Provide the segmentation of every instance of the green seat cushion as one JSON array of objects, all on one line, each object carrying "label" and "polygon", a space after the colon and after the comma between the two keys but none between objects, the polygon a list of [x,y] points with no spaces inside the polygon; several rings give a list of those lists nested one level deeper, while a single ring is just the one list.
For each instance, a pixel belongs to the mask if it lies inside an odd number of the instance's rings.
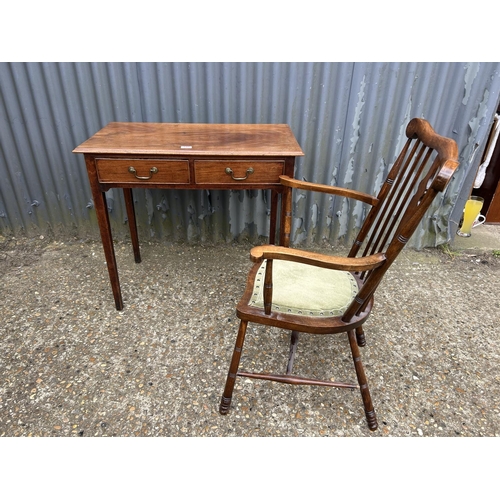
[{"label": "green seat cushion", "polygon": [[[351,303],[358,291],[358,286],[356,280],[350,272],[326,269],[300,263],[275,259],[273,263],[273,284],[272,311],[300,315],[329,317],[342,315]],[[257,273],[251,300],[249,305],[264,309],[263,295],[266,263],[264,260]]]}]

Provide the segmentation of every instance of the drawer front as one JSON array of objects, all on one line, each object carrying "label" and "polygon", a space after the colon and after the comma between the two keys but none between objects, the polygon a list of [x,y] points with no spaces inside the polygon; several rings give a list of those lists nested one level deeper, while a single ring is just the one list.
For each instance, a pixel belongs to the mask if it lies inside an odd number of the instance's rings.
[{"label": "drawer front", "polygon": [[104,183],[106,182],[133,183],[145,183],[150,182],[156,184],[160,183],[171,184],[189,184],[190,180],[189,171],[189,164],[188,160],[150,160],[128,159],[96,159],[96,165],[99,181]]},{"label": "drawer front", "polygon": [[235,160],[196,160],[194,163],[196,184],[205,184],[203,185],[218,184],[279,184],[279,176],[284,174],[284,161],[247,161],[243,160],[239,161]]}]

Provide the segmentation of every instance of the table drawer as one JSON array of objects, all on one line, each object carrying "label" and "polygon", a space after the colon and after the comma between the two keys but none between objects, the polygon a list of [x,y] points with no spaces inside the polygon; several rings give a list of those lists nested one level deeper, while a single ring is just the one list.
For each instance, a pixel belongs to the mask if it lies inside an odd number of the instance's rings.
[{"label": "table drawer", "polygon": [[167,160],[119,159],[96,159],[97,174],[100,182],[138,183],[150,182],[156,184],[164,183],[167,184],[189,184],[190,180],[189,171],[189,164],[188,160]]},{"label": "table drawer", "polygon": [[243,160],[239,161],[231,160],[195,160],[194,164],[196,184],[267,184],[271,183],[275,184],[279,184],[279,176],[284,174],[284,161],[247,161]]}]

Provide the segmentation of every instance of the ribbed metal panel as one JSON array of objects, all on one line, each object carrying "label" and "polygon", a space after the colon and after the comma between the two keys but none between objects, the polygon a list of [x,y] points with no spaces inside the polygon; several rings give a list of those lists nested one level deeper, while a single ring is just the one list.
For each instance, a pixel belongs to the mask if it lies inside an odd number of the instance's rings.
[{"label": "ribbed metal panel", "polygon": [[[289,123],[306,156],[297,161],[296,176],[312,181],[348,187],[375,194],[404,139],[404,128],[415,115],[429,120],[438,133],[453,137],[459,145],[461,166],[446,194],[438,199],[410,244],[415,247],[434,246],[445,242],[453,234],[471,186],[499,100],[500,84],[500,63],[0,63],[0,233],[7,234],[99,235],[83,158],[70,152],[110,121],[229,123]],[[141,237],[165,240],[211,241],[247,238],[254,240],[268,232],[269,193],[257,191],[213,191],[135,190],[136,209]],[[308,193],[297,194],[294,205],[294,244],[351,241],[366,211],[362,204]],[[119,239],[127,234],[125,210],[120,190],[109,190],[108,201],[114,233]]]}]

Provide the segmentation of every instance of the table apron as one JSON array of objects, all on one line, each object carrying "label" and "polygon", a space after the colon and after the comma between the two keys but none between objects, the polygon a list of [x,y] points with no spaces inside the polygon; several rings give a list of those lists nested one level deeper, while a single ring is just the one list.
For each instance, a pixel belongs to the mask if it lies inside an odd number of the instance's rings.
[{"label": "table apron", "polygon": [[285,157],[275,158],[222,158],[216,157],[190,158],[184,157],[168,158],[144,158],[131,156],[125,157],[102,156],[96,157],[89,155],[87,164],[95,173],[89,172],[89,177],[93,177],[99,186],[100,192],[113,188],[182,189],[208,189],[231,190],[271,189],[281,191],[279,176],[293,174],[293,166],[294,158]]}]

